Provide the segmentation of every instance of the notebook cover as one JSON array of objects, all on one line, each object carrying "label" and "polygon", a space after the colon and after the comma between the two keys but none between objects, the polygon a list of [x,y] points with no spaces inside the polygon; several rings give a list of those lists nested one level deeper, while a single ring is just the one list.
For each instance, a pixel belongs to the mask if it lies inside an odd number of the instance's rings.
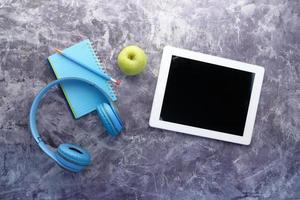
[{"label": "notebook cover", "polygon": [[[102,101],[103,96],[93,87],[89,85],[80,82],[72,83],[67,83],[61,84],[61,87],[67,100],[71,110],[75,118],[78,118],[95,110],[97,105]],[[85,69],[79,65],[73,62],[68,59],[57,53],[48,57],[48,60],[54,72],[57,79],[68,77],[77,77],[86,79],[93,82],[103,89],[111,98],[114,102],[117,98],[113,89],[109,82],[97,75]],[[67,54],[75,57],[83,62],[90,67],[105,73],[104,69],[102,68],[101,63],[99,59],[96,55],[92,47],[91,41],[87,39],[68,48],[63,50]]]}]

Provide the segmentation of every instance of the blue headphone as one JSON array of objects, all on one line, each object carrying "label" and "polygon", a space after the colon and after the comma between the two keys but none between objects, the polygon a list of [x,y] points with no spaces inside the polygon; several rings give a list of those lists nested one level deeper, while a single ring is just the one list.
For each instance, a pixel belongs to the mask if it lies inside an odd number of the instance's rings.
[{"label": "blue headphone", "polygon": [[91,162],[91,156],[89,152],[81,147],[77,145],[73,144],[60,144],[57,151],[50,150],[46,144],[42,139],[37,129],[36,122],[36,115],[37,109],[42,98],[50,89],[59,84],[72,81],[85,83],[90,85],[97,89],[104,98],[104,102],[97,106],[97,113],[107,131],[110,135],[115,136],[119,134],[123,128],[123,124],[117,110],[115,109],[111,100],[102,89],[95,84],[87,80],[79,78],[63,78],[58,80],[51,82],[38,93],[33,102],[31,107],[29,119],[29,123],[31,132],[35,140],[43,151],[51,158],[57,162],[61,167],[72,172],[79,172],[89,165]]}]

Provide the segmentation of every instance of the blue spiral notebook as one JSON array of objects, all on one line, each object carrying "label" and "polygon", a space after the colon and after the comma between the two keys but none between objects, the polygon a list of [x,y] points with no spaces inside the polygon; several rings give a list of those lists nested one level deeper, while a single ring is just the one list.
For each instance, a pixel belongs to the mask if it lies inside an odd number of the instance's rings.
[{"label": "blue spiral notebook", "polygon": [[[97,105],[102,101],[101,96],[97,90],[91,86],[83,83],[77,82],[79,83],[67,83],[61,84],[61,87],[70,107],[71,110],[75,118],[78,118],[91,112],[95,110]],[[114,91],[110,83],[106,80],[85,69],[79,65],[69,60],[61,55],[57,53],[48,57],[48,60],[54,72],[57,79],[68,77],[77,77],[86,79],[93,82],[103,89],[111,98],[114,102],[117,99]],[[101,63],[94,50],[90,41],[87,39],[63,50],[66,53],[77,58],[90,67],[105,73]]]}]

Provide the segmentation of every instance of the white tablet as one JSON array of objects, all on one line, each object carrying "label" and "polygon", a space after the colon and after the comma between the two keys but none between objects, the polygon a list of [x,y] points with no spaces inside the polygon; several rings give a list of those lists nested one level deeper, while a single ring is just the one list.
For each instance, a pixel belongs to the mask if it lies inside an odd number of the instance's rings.
[{"label": "white tablet", "polygon": [[150,126],[193,135],[247,145],[250,144],[263,80],[264,72],[264,68],[259,66],[249,64],[213,56],[177,48],[166,46],[164,49],[155,93],[149,122]]}]

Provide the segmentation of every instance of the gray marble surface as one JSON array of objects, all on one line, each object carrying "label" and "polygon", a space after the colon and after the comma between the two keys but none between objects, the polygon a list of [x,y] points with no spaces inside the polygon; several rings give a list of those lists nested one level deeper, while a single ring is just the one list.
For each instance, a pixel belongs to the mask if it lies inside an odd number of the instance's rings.
[{"label": "gray marble surface", "polygon": [[[259,199],[300,199],[300,7],[300,2],[296,0],[283,1],[277,0],[264,0],[260,1],[246,0],[231,1],[227,0],[187,0],[183,1],[157,0],[106,0],[102,1],[92,0],[51,0],[0,0],[0,199],[105,199],[146,200],[157,199],[161,200],[236,199],[254,200]],[[266,72],[251,146],[244,146],[150,128],[148,121],[159,69],[160,60],[163,47],[167,44],[183,48],[264,66]],[[47,63],[46,58],[53,53],[54,47],[64,48],[87,38],[91,39],[108,72],[123,81],[122,87],[117,90],[118,99],[117,104],[126,123],[126,131],[114,139],[108,136],[94,113],[77,120],[73,119],[62,94],[58,89],[50,92],[44,100],[39,113],[39,127],[42,135],[48,143],[55,147],[62,143],[77,143],[88,149],[93,154],[93,163],[88,169],[79,174],[68,173],[60,168],[38,148],[28,130],[28,114],[31,103],[36,93],[44,86],[55,78]],[[119,51],[128,44],[136,44],[145,50],[149,57],[149,62],[145,72],[135,77],[125,77],[116,66],[116,58]]]}]

